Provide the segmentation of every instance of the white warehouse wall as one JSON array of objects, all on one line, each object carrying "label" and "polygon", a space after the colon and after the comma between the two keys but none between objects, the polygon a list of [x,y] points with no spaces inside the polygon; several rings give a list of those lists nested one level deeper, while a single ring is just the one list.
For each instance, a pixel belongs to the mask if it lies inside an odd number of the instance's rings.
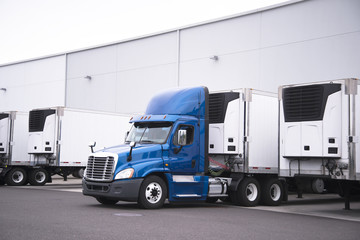
[{"label": "white warehouse wall", "polygon": [[[72,53],[68,55],[67,86],[67,107],[86,109],[99,110],[124,113],[136,113],[143,112],[149,99],[158,89],[176,87],[177,51],[176,52],[177,36],[177,32],[172,32],[104,47]],[[91,76],[91,80],[84,78],[86,76]]]},{"label": "white warehouse wall", "polygon": [[5,88],[6,91],[0,90],[0,112],[7,111],[28,111],[37,108],[45,108],[55,106],[64,106],[65,102],[65,69],[66,63],[65,55],[57,56],[4,66],[5,67],[0,67],[0,88]]},{"label": "white warehouse wall", "polygon": [[[59,56],[20,63],[0,66],[0,88],[7,88],[6,92],[0,90],[0,111],[17,110],[26,110],[43,107],[64,106],[74,108],[114,112],[129,114],[144,112],[148,101],[157,92],[168,88],[190,86],[208,86],[210,91],[248,87],[277,93],[278,85],[310,82],[352,77],[360,78],[360,13],[360,0],[305,0],[291,2],[282,6],[246,13],[240,15],[139,38],[69,53]],[[215,55],[219,57],[217,62],[209,58]],[[84,78],[91,75],[91,80]]]},{"label": "white warehouse wall", "polygon": [[[360,0],[310,0],[231,19],[181,30],[180,65],[180,86],[203,85],[209,86],[210,90],[214,90],[249,87],[276,92],[279,85],[294,83],[319,81],[350,77],[360,77],[360,17],[358,13],[360,9]],[[214,61],[209,58],[214,55],[218,56],[220,60]]]}]

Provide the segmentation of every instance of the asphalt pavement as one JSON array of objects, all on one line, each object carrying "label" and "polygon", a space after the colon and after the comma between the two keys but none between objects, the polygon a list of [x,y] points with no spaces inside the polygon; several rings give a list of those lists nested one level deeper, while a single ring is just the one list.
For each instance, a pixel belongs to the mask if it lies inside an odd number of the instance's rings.
[{"label": "asphalt pavement", "polygon": [[290,195],[288,202],[278,207],[259,206],[254,208],[246,208],[223,203],[219,201],[215,204],[199,203],[177,204],[165,204],[164,208],[156,210],[148,210],[140,209],[136,203],[120,202],[114,206],[104,206],[100,204],[93,198],[81,195],[81,179],[69,178],[66,182],[61,179],[54,179],[53,183],[41,187],[29,186],[16,187],[0,186],[0,202],[1,206],[0,219],[0,240],[47,239],[57,240],[76,239],[87,239],[91,240],[110,239],[182,239],[290,239],[294,240],[301,239],[359,239],[360,219],[360,200],[351,202],[352,211],[343,210],[344,206],[343,200],[335,195],[304,195],[304,199],[297,199],[295,195]]}]

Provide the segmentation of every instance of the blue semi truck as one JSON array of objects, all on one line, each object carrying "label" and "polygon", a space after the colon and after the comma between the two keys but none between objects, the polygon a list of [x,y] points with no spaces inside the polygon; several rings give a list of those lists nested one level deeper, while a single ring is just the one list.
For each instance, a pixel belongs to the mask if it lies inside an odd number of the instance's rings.
[{"label": "blue semi truck", "polygon": [[260,202],[269,205],[277,205],[286,198],[285,183],[278,179],[278,103],[276,94],[258,91],[248,88],[212,93],[205,87],[194,87],[164,91],[152,98],[147,107],[145,114],[131,118],[132,126],[127,137],[125,144],[104,149],[90,154],[83,180],[83,195],[95,197],[101,204],[115,204],[119,201],[134,201],[144,208],[161,208],[167,198],[169,202],[188,201],[201,201],[214,202],[220,199],[230,201],[238,205],[255,206]]}]

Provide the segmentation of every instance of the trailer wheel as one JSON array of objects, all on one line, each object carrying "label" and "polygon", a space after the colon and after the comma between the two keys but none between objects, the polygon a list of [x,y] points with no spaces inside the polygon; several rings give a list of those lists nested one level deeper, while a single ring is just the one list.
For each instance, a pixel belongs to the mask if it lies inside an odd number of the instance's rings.
[{"label": "trailer wheel", "polygon": [[248,177],[243,179],[240,183],[236,192],[232,193],[232,199],[235,204],[244,206],[249,207],[257,206],[260,200],[260,187],[259,183],[256,179],[251,177]]},{"label": "trailer wheel", "polygon": [[29,183],[32,185],[37,186],[41,186],[45,185],[48,179],[48,173],[45,169],[41,168],[36,168],[38,169],[34,169],[30,172],[29,179]]},{"label": "trailer wheel", "polygon": [[145,179],[140,188],[138,203],[142,208],[149,209],[154,209],[161,208],[163,205],[167,195],[167,188],[165,182],[160,177],[156,176],[150,176],[146,178]]},{"label": "trailer wheel", "polygon": [[74,176],[72,177],[79,178],[83,178],[84,172],[84,168],[77,168],[79,169],[75,169],[72,174]]},{"label": "trailer wheel", "polygon": [[8,172],[5,178],[7,185],[12,186],[18,186],[25,185],[27,182],[27,174],[25,170],[21,168],[14,168]]},{"label": "trailer wheel", "polygon": [[118,201],[119,200],[110,199],[103,197],[96,197],[96,200],[100,203],[104,205],[115,205]]},{"label": "trailer wheel", "polygon": [[262,195],[261,196],[262,202],[266,205],[272,206],[276,206],[280,205],[281,202],[283,197],[283,188],[281,183],[278,179],[272,178],[271,179],[267,179],[262,182],[262,186],[261,190]]}]

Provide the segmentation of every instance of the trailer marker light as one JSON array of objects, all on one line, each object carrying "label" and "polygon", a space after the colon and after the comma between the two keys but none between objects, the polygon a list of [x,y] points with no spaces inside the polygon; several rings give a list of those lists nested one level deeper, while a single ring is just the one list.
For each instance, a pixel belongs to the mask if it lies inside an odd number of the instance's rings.
[{"label": "trailer marker light", "polygon": [[253,167],[253,169],[258,169],[258,167]]},{"label": "trailer marker light", "polygon": [[265,169],[270,170],[271,168],[270,167],[266,167]]},{"label": "trailer marker light", "polygon": [[148,118],[148,121],[151,117],[150,115]]},{"label": "trailer marker light", "polygon": [[140,120],[141,120],[145,117],[143,115]]},{"label": "trailer marker light", "polygon": [[132,118],[131,116],[130,121],[133,120],[133,116]]},{"label": "trailer marker light", "polygon": [[167,118],[166,117],[166,115],[165,115],[163,119]]}]

